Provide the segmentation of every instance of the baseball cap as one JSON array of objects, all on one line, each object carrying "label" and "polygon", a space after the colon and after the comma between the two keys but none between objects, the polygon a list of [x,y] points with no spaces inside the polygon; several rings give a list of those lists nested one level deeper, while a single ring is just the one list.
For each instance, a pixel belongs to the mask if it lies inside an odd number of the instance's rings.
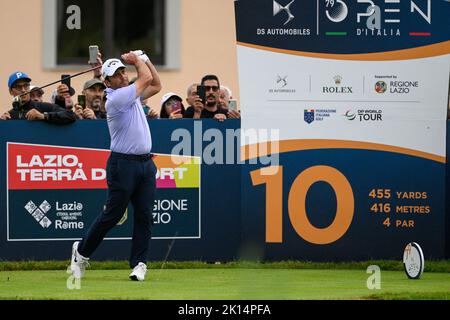
[{"label": "baseball cap", "polygon": [[103,89],[106,89],[106,87],[104,83],[100,80],[96,78],[95,78],[88,81],[84,84],[83,90],[85,90],[94,87],[92,86],[98,85],[102,86]]},{"label": "baseball cap", "polygon": [[36,86],[31,86],[29,91],[31,92],[34,91],[38,91],[40,95],[43,95],[45,93],[44,90]]},{"label": "baseball cap", "polygon": [[23,79],[27,80],[30,82],[32,81],[30,77],[25,73],[19,71],[15,71],[17,72],[12,73],[9,78],[8,81],[8,85],[9,89],[11,89],[16,81]]},{"label": "baseball cap", "polygon": [[102,74],[103,78],[109,77],[114,75],[116,71],[120,68],[125,68],[125,65],[118,59],[109,59],[103,64],[102,69]]},{"label": "baseball cap", "polygon": [[163,105],[169,100],[174,97],[178,99],[178,100],[182,102],[184,100],[176,94],[171,92],[166,94],[162,97],[161,102],[161,106],[165,106]]}]

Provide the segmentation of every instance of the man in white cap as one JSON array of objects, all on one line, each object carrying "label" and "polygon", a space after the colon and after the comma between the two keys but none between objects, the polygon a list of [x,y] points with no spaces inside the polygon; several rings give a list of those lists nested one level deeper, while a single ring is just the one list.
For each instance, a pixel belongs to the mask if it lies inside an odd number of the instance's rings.
[{"label": "man in white cap", "polygon": [[152,72],[146,64],[148,57],[143,54],[139,56],[132,52],[122,55],[122,60],[126,63],[135,66],[139,78],[130,86],[126,66],[118,59],[109,59],[103,65],[102,70],[107,96],[106,108],[108,125],[111,137],[111,154],[107,164],[108,197],[102,213],[98,217],[81,242],[75,242],[72,247],[71,271],[76,278],[82,277],[89,258],[98,247],[106,235],[121,219],[131,200],[134,210],[134,222],[131,253],[130,258],[130,266],[133,270],[130,275],[131,280],[144,281],[147,268],[146,264],[152,225],[153,224],[152,211],[156,186],[156,168],[151,155],[152,142],[149,126],[141,104],[141,97],[148,97],[155,93]]}]

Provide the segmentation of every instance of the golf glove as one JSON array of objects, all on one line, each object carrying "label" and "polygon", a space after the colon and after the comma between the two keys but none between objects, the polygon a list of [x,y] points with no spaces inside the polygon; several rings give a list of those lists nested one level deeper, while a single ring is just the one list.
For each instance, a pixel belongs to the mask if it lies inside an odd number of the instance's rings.
[{"label": "golf glove", "polygon": [[140,59],[145,63],[150,60],[148,56],[144,53],[145,52],[141,50],[137,50],[132,52],[137,55],[139,58]]}]

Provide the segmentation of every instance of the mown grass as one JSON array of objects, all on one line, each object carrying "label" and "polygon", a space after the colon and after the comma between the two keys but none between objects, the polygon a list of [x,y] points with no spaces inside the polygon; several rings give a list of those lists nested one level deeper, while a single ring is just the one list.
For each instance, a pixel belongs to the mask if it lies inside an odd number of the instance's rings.
[{"label": "mown grass", "polygon": [[65,270],[25,271],[0,271],[0,299],[9,300],[302,300],[331,299],[335,300],[386,299],[450,299],[450,273],[425,273],[420,280],[409,280],[403,271],[381,271],[381,290],[368,290],[367,280],[370,275],[364,270],[349,270],[275,269],[261,268],[257,269],[245,268],[212,268],[208,269],[150,269],[145,282],[133,282],[128,279],[129,269],[119,270],[87,270],[85,276],[80,283],[80,289],[70,290],[66,283],[72,283],[69,275]]},{"label": "mown grass", "polygon": [[[196,261],[187,261],[179,262],[175,261],[163,262],[149,262],[147,266],[151,269],[302,269],[333,270],[366,270],[369,265],[378,265],[382,271],[403,271],[403,264],[401,261],[389,260],[373,260],[371,261],[349,262],[320,262],[298,261],[267,262],[247,261],[235,261],[223,263],[211,263]],[[0,261],[0,271],[20,271],[43,270],[66,270],[69,263],[68,259],[64,261]],[[91,270],[114,270],[129,269],[128,261],[91,261]],[[450,273],[450,260],[437,260],[435,261],[426,261],[424,272]]]}]

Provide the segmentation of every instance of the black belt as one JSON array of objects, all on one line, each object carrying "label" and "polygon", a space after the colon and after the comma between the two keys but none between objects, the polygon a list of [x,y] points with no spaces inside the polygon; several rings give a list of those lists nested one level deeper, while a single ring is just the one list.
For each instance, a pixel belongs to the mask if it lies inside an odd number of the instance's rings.
[{"label": "black belt", "polygon": [[151,160],[154,156],[153,154],[135,155],[125,154],[113,152],[110,154],[115,157],[121,158],[129,160],[142,161],[144,162],[145,161]]}]

